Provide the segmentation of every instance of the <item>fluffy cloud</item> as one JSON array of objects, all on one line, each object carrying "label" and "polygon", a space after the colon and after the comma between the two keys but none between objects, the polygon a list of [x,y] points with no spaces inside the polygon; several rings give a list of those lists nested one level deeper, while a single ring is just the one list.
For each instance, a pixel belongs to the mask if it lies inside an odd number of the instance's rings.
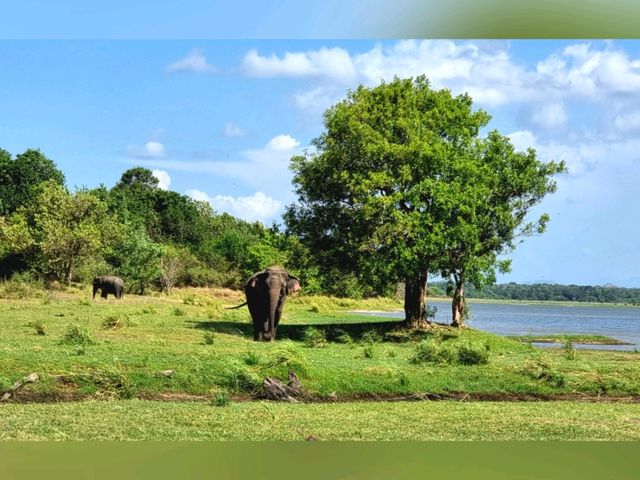
[{"label": "fluffy cloud", "polygon": [[225,212],[248,221],[265,221],[273,218],[281,211],[283,204],[279,201],[272,198],[259,191],[250,196],[240,197],[236,197],[217,195],[211,198],[207,193],[194,189],[186,191],[187,195],[196,200],[208,202],[217,211]]},{"label": "fluffy cloud", "polygon": [[258,77],[276,77],[280,76],[291,77],[324,77],[344,82],[353,82],[356,78],[356,72],[351,57],[348,52],[340,48],[322,48],[316,51],[293,53],[288,52],[281,58],[275,55],[268,56],[262,56],[255,50],[250,50],[243,59],[243,69],[246,75]]},{"label": "fluffy cloud", "polygon": [[448,40],[402,40],[388,46],[379,43],[368,51],[351,55],[341,48],[286,53],[282,56],[260,54],[255,50],[248,51],[243,60],[243,70],[246,75],[258,77],[307,77],[316,80],[310,89],[294,93],[295,104],[302,108],[310,108],[316,111],[322,110],[344,96],[346,87],[353,87],[360,83],[371,86],[399,77],[426,75],[435,88],[448,88],[455,94],[468,92],[477,104],[490,107],[519,102],[546,104],[539,109],[540,122],[561,124],[566,118],[563,102],[578,99],[605,104],[613,98],[640,92],[640,60],[632,59],[625,52],[607,44],[598,50],[589,43],[577,43],[552,54],[531,68],[513,59],[508,42],[456,42]]},{"label": "fluffy cloud", "polygon": [[160,143],[155,141],[148,141],[145,145],[141,146],[126,146],[126,152],[129,156],[142,159],[158,159],[166,156],[165,146]]},{"label": "fluffy cloud", "polygon": [[553,103],[551,104],[544,104],[534,109],[531,119],[534,124],[544,129],[549,129],[561,127],[567,124],[568,116],[563,103]]},{"label": "fluffy cloud", "polygon": [[153,169],[152,172],[153,176],[158,180],[158,188],[164,190],[168,190],[170,185],[171,181],[170,175],[166,171],[157,169]]},{"label": "fluffy cloud", "polygon": [[166,69],[169,72],[182,72],[207,73],[212,73],[217,71],[217,68],[207,62],[206,58],[200,50],[195,49],[187,54],[187,56],[167,66]]},{"label": "fluffy cloud", "polygon": [[622,113],[618,114],[615,118],[613,123],[616,129],[617,129],[621,132],[636,132],[640,131],[640,111],[633,111],[635,112]]},{"label": "fluffy cloud", "polygon": [[292,200],[291,181],[292,174],[289,169],[289,162],[300,142],[289,135],[279,135],[271,139],[263,148],[247,150],[240,153],[238,159],[221,161],[215,160],[189,161],[161,158],[138,158],[135,163],[154,168],[204,174],[210,174],[238,180],[252,188],[285,202]]},{"label": "fluffy cloud", "polygon": [[243,129],[233,122],[228,122],[225,126],[221,133],[223,137],[232,138],[239,138],[243,137],[247,135],[247,130]]},{"label": "fluffy cloud", "polygon": [[298,146],[300,142],[288,135],[278,135],[269,141],[266,146],[267,149],[272,150],[281,151],[290,150]]}]

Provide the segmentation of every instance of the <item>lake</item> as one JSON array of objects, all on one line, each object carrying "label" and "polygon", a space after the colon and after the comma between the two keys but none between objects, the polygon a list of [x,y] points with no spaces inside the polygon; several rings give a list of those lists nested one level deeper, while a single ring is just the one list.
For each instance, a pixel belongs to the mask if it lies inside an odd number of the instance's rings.
[{"label": "lake", "polygon": [[[486,303],[476,303],[468,301],[471,312],[471,319],[466,322],[469,327],[502,335],[572,334],[590,334],[603,335],[627,342],[632,345],[575,345],[581,348],[627,350],[640,349],[640,307],[579,306],[547,305],[522,303],[514,304]],[[451,323],[451,303],[446,301],[430,301],[428,305],[437,307],[436,322],[443,323]],[[382,316],[403,317],[405,312],[388,312],[375,314]],[[554,346],[554,344],[535,344],[542,346]]]}]

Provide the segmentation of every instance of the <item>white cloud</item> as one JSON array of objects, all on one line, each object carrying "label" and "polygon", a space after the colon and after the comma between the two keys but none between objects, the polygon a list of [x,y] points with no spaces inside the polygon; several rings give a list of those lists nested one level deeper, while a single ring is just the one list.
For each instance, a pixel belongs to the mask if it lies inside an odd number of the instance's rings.
[{"label": "white cloud", "polygon": [[159,158],[139,158],[135,160],[135,164],[171,171],[181,171],[202,174],[210,174],[235,179],[252,188],[285,202],[293,200],[291,185],[292,174],[289,168],[289,163],[292,156],[296,154],[296,147],[301,143],[289,135],[278,135],[269,141],[263,148],[248,150],[241,152],[236,159],[221,160],[184,161],[175,159]]},{"label": "white cloud", "polygon": [[154,141],[148,141],[145,145],[141,146],[137,146],[133,145],[126,147],[126,153],[130,156],[143,159],[162,158],[166,156],[166,151],[164,145],[158,142]]},{"label": "white cloud", "polygon": [[578,42],[548,56],[530,68],[513,58],[508,42],[431,40],[402,40],[389,45],[377,44],[371,49],[361,53],[351,54],[340,48],[323,48],[316,50],[286,53],[282,56],[260,54],[255,50],[248,51],[243,60],[243,70],[246,75],[260,77],[307,77],[315,81],[307,90],[294,93],[294,103],[301,108],[317,111],[327,107],[346,94],[346,87],[354,87],[359,83],[369,86],[378,85],[381,80],[390,81],[396,76],[402,78],[425,74],[435,88],[448,88],[455,94],[468,92],[477,104],[490,107],[521,102],[546,105],[540,108],[540,122],[551,121],[557,125],[567,120],[563,102],[579,99],[604,104],[616,96],[640,92],[640,59],[634,59],[610,43],[596,49],[590,43]]},{"label": "white cloud", "polygon": [[536,139],[533,133],[529,131],[523,130],[525,131],[519,131],[513,132],[507,135],[516,150],[521,151],[525,151],[529,148],[536,148]]},{"label": "white cloud", "polygon": [[273,54],[269,56],[262,56],[255,50],[250,50],[243,59],[243,69],[246,75],[257,77],[324,77],[345,82],[355,81],[356,74],[352,60],[348,52],[341,48],[322,48],[318,50],[294,53],[288,52],[281,58]]},{"label": "white cloud", "polygon": [[222,136],[230,138],[239,138],[243,137],[247,135],[247,130],[240,127],[233,122],[228,122],[225,126],[222,132]]},{"label": "white cloud", "polygon": [[168,190],[170,185],[171,181],[170,175],[166,171],[157,169],[153,169],[152,172],[153,176],[158,180],[158,188],[164,190]]},{"label": "white cloud", "polygon": [[195,200],[206,201],[217,211],[226,212],[236,217],[249,221],[265,221],[273,218],[282,211],[283,205],[281,202],[270,197],[259,191],[250,196],[240,197],[235,197],[219,195],[211,198],[207,193],[194,189],[186,191],[187,195]]},{"label": "white cloud", "polygon": [[632,112],[616,115],[614,122],[614,126],[620,131],[625,132],[636,132],[640,130],[640,111],[636,111]]},{"label": "white cloud", "polygon": [[532,114],[531,119],[534,124],[544,129],[549,129],[561,127],[567,124],[568,116],[563,103],[553,103],[551,104],[544,104],[535,109]]},{"label": "white cloud", "polygon": [[182,71],[198,73],[212,73],[217,71],[217,68],[207,62],[206,58],[200,50],[195,49],[187,54],[187,56],[167,66],[166,70],[170,72],[180,72]]},{"label": "white cloud", "polygon": [[267,143],[266,148],[270,150],[284,151],[293,149],[301,143],[289,135],[284,135],[279,135],[273,138]]}]

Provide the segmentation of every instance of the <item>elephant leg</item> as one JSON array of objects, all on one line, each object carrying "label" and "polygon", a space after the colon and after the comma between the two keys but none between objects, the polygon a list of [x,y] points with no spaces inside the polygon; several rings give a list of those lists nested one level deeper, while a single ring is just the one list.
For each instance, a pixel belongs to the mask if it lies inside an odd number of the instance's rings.
[{"label": "elephant leg", "polygon": [[276,337],[276,333],[282,314],[284,305],[284,301],[282,301],[278,306],[275,313],[274,326],[272,335],[273,339],[274,341]]},{"label": "elephant leg", "polygon": [[101,296],[103,299],[107,299],[108,295],[108,291],[107,291],[104,289],[102,289],[101,292]]}]

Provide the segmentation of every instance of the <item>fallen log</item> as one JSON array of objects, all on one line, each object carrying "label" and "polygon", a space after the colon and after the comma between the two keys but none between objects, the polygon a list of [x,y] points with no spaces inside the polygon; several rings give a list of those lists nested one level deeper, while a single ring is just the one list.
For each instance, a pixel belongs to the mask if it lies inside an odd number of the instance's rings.
[{"label": "fallen log", "polygon": [[288,384],[284,384],[283,382],[277,379],[268,377],[263,380],[263,393],[267,399],[277,401],[284,401],[294,403],[298,401],[298,399],[303,399],[305,395],[299,382],[294,372],[290,371],[288,374],[289,380]]},{"label": "fallen log", "polygon": [[38,381],[39,377],[37,373],[32,373],[27,376],[17,381],[13,384],[11,388],[4,392],[4,393],[0,399],[0,402],[4,402],[10,399],[15,393],[18,390],[28,383],[34,383]]}]

